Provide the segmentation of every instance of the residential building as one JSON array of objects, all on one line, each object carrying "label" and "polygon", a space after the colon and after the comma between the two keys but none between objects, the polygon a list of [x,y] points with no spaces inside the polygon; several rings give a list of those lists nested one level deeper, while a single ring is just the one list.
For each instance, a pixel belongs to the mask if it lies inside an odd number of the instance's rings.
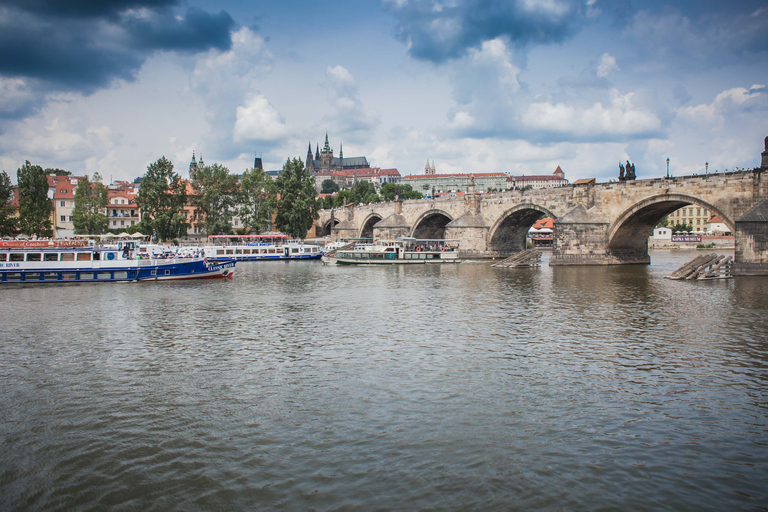
[{"label": "residential building", "polygon": [[139,223],[141,219],[140,210],[136,202],[137,195],[132,188],[113,190],[108,188],[108,203],[106,209],[108,224],[107,228],[111,230],[123,230]]},{"label": "residential building", "polygon": [[677,225],[690,225],[693,227],[693,231],[706,231],[707,223],[711,216],[711,212],[706,208],[696,205],[689,205],[675,211],[668,215],[668,225],[673,228]]},{"label": "residential building", "polygon": [[54,237],[59,238],[74,237],[74,229],[73,216],[75,191],[78,182],[82,177],[66,175],[67,176],[50,175],[48,178],[49,192],[48,196],[52,200],[53,206],[53,214],[52,225]]},{"label": "residential building", "polygon": [[724,222],[717,215],[712,215],[708,220],[706,226],[706,231],[710,233],[716,234],[731,235],[730,230]]},{"label": "residential building", "polygon": [[534,189],[539,189],[557,187],[567,186],[569,183],[559,165],[551,175],[510,176],[507,180],[507,188],[522,189],[526,187],[530,187]]},{"label": "residential building", "polygon": [[413,189],[426,195],[431,195],[433,188],[436,193],[441,192],[451,193],[468,191],[473,179],[476,191],[499,190],[505,190],[507,187],[507,175],[503,173],[464,173],[436,174],[431,173],[432,167],[430,167],[430,173],[405,176],[400,179],[400,183],[411,185]]}]

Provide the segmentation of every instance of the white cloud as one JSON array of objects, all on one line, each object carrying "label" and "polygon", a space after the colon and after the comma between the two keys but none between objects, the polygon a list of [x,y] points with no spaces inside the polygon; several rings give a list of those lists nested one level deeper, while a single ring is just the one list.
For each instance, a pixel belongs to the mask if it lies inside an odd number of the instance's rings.
[{"label": "white cloud", "polygon": [[732,88],[719,93],[715,98],[711,104],[702,104],[678,109],[677,115],[680,120],[707,123],[712,124],[724,120],[725,116],[741,109],[748,108],[761,100],[765,102],[764,85],[754,85],[747,89],[742,87]]},{"label": "white cloud", "polygon": [[358,88],[353,75],[344,67],[340,65],[326,67],[326,90],[331,112],[323,118],[327,126],[334,126],[341,133],[346,133],[353,140],[361,140],[362,136],[375,128],[380,122],[379,116],[365,107],[360,97]]},{"label": "white cloud", "polygon": [[291,129],[263,95],[254,95],[246,100],[245,105],[238,106],[236,110],[236,119],[232,133],[234,141],[238,142],[249,141],[275,140],[287,136]]},{"label": "white cloud", "polygon": [[608,53],[604,53],[600,58],[600,61],[597,68],[597,76],[601,78],[605,78],[613,71],[619,71],[620,69],[616,62],[616,58]]},{"label": "white cloud", "polygon": [[592,137],[638,136],[656,131],[661,128],[661,121],[652,113],[635,108],[632,104],[633,92],[622,96],[614,89],[611,94],[610,105],[604,106],[601,102],[597,102],[589,108],[584,109],[561,103],[554,104],[547,102],[531,103],[523,117],[523,123],[529,128],[556,133],[565,133],[587,138]]}]

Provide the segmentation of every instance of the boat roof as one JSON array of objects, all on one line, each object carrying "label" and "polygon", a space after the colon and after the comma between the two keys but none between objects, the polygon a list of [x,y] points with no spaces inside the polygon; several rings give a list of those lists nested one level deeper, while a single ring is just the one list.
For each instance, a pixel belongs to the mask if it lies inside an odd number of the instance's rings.
[{"label": "boat roof", "polygon": [[259,235],[210,235],[206,238],[211,239],[284,239],[289,237],[284,234],[261,234]]}]

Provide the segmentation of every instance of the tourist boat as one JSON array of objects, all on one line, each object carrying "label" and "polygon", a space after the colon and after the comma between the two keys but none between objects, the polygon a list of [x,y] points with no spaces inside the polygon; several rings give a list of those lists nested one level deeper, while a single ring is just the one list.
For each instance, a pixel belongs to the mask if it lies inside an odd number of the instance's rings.
[{"label": "tourist boat", "polygon": [[373,242],[371,238],[342,238],[335,241],[326,243],[321,259],[324,264],[336,264],[336,260],[332,259],[339,250],[361,249],[364,247],[373,245]]},{"label": "tourist boat", "polygon": [[456,263],[460,262],[458,255],[458,240],[424,240],[403,237],[392,241],[379,241],[373,244],[345,249],[340,249],[326,256],[328,264],[345,265],[358,265],[362,264],[377,265],[407,264]]},{"label": "tourist boat", "polygon": [[305,243],[300,240],[291,240],[287,235],[277,234],[273,235],[212,235],[208,237],[209,241],[214,241],[213,245],[201,247],[208,259],[216,261],[225,260],[248,261],[281,260],[318,259],[324,254],[322,248],[318,245]]},{"label": "tourist boat", "polygon": [[96,246],[86,240],[31,240],[27,241],[0,241],[0,282],[32,282],[36,283],[140,281],[151,281],[230,277],[234,274],[235,260],[209,261],[201,255],[185,257],[181,254],[174,254],[169,257],[161,258],[139,254],[140,243],[136,241],[123,241],[108,247]]}]

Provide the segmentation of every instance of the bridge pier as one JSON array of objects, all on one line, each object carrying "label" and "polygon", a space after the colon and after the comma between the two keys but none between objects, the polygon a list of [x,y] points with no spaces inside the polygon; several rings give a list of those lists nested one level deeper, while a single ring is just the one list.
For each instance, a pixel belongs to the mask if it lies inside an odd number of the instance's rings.
[{"label": "bridge pier", "polygon": [[734,262],[732,266],[732,275],[741,276],[768,275],[768,200],[763,200],[735,221],[736,227],[735,239],[736,238]]},{"label": "bridge pier", "polygon": [[549,263],[552,266],[591,265],[643,264],[650,264],[650,257],[647,250],[647,240],[642,247],[628,247],[618,251],[610,251],[608,245],[610,224],[605,218],[586,209],[583,205],[579,204],[565,215],[555,220],[553,247],[553,253]]}]

